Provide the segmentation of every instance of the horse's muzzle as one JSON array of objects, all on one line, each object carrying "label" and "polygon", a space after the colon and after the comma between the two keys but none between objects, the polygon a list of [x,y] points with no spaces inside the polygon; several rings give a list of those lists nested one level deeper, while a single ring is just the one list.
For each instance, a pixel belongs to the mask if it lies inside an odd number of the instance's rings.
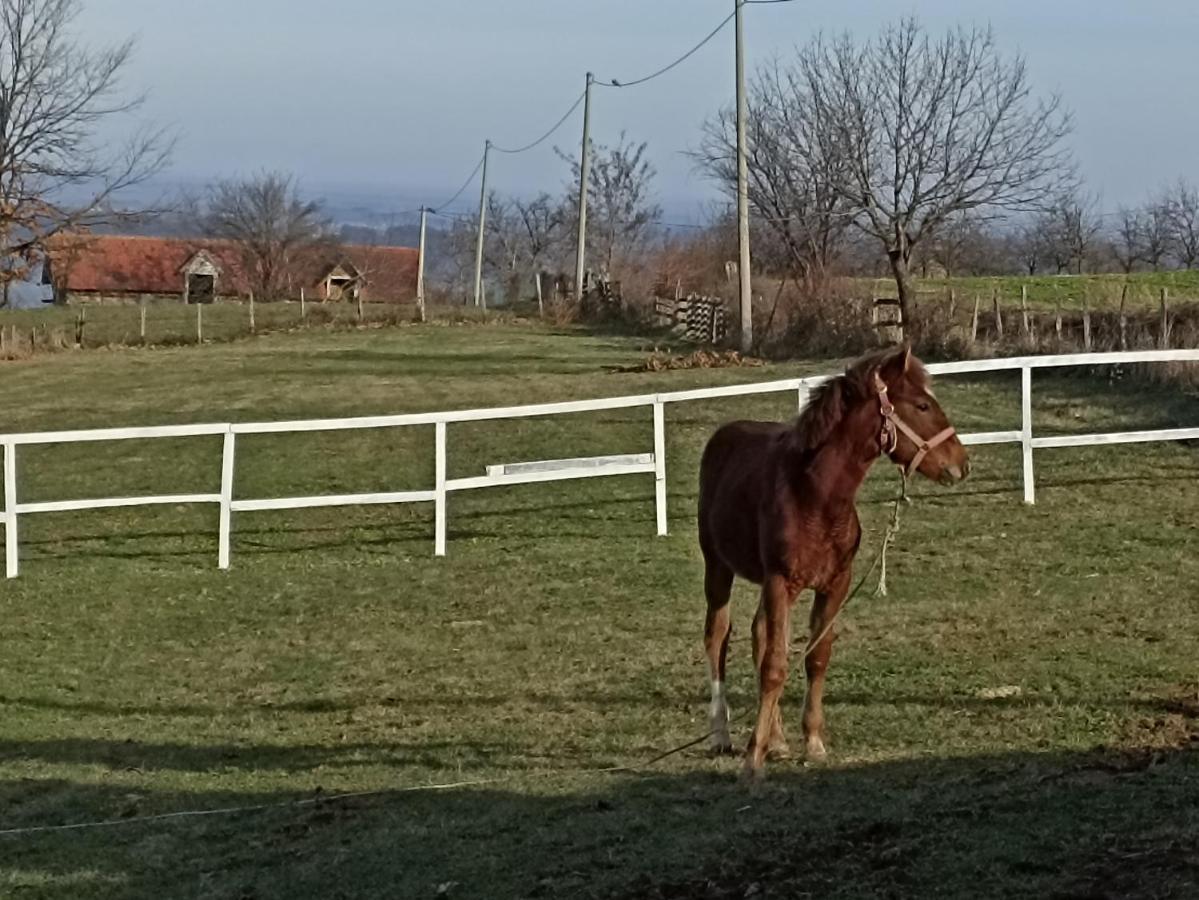
[{"label": "horse's muzzle", "polygon": [[943,485],[950,485],[958,483],[966,479],[970,473],[970,464],[968,460],[964,460],[960,465],[955,464],[945,466],[942,470],[941,476],[939,480]]}]

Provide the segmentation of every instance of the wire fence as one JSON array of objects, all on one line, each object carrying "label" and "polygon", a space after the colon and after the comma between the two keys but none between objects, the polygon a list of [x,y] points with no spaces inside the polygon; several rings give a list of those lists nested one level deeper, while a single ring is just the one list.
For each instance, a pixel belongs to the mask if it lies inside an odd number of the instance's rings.
[{"label": "wire fence", "polygon": [[[0,311],[0,359],[10,360],[74,349],[203,345],[238,340],[264,334],[313,329],[401,326],[419,320],[419,310],[414,300],[387,303],[342,301],[314,302],[282,301],[253,304],[241,301],[223,301],[211,304],[187,304],[167,300],[137,304],[90,304],[83,306],[54,306],[41,309]],[[455,308],[457,317],[470,314]]]}]

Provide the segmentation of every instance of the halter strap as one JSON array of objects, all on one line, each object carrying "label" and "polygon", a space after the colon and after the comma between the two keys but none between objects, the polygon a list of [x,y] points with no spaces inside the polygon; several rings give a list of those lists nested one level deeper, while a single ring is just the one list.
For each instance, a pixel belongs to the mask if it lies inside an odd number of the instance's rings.
[{"label": "halter strap", "polygon": [[880,411],[883,421],[880,436],[880,454],[889,455],[897,449],[900,431],[917,446],[917,452],[904,471],[905,479],[912,476],[929,453],[956,434],[954,427],[948,427],[929,439],[924,439],[899,416],[889,398],[887,387],[876,370],[874,374],[875,386],[879,396]]}]

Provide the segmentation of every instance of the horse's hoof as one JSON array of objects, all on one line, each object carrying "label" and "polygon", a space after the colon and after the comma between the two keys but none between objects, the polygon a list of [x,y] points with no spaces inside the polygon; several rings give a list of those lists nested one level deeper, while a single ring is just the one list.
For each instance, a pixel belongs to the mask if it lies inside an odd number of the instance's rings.
[{"label": "horse's hoof", "polygon": [[822,741],[817,740],[808,743],[806,746],[805,757],[805,763],[812,765],[820,765],[825,764],[828,760],[828,753]]},{"label": "horse's hoof", "polygon": [[722,740],[714,741],[709,748],[709,756],[716,758],[735,755],[736,751],[730,739],[726,738]]},{"label": "horse's hoof", "polygon": [[781,742],[770,747],[767,752],[767,759],[770,761],[784,761],[792,758],[792,753],[789,745],[785,742]]},{"label": "horse's hoof", "polygon": [[755,765],[752,759],[747,758],[739,774],[739,781],[748,786],[753,786],[760,785],[764,779],[765,775],[765,766],[760,763]]}]

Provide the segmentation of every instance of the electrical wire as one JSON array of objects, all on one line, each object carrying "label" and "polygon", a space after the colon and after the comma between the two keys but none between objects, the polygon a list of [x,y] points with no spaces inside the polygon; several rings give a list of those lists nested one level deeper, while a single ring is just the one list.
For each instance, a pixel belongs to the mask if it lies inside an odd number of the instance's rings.
[{"label": "electrical wire", "polygon": [[536,140],[519,148],[509,149],[492,144],[491,149],[499,153],[512,155],[523,153],[540,145],[550,137],[564,124],[583,102],[587,94],[583,91],[566,112],[548,131]]},{"label": "electrical wire", "polygon": [[655,79],[669,72],[684,62],[705,46],[721,32],[736,16],[736,11],[728,16],[710,33],[701,41],[682,56],[661,69],[639,79],[628,81],[620,81],[613,79],[608,82],[596,82],[599,86],[619,88],[637,86]]},{"label": "electrical wire", "polygon": [[450,205],[456,201],[465,191],[471,184],[483,166],[486,158],[485,154],[480,160],[468,178],[454,195],[448,200],[441,204],[430,209],[431,213],[439,209]]}]

